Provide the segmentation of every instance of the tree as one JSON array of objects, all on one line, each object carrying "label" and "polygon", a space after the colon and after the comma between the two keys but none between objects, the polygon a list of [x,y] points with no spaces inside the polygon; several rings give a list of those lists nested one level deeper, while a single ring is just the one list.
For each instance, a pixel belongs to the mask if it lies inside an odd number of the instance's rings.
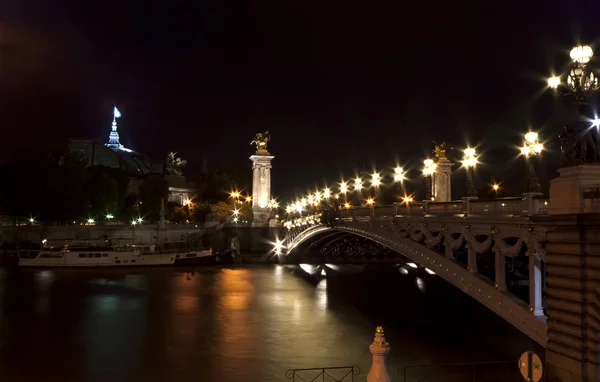
[{"label": "tree", "polygon": [[86,213],[88,217],[94,217],[103,216],[108,213],[115,215],[118,210],[119,198],[118,182],[106,166],[91,166],[86,169],[86,178],[83,190],[86,200]]},{"label": "tree", "polygon": [[143,217],[152,221],[157,221],[159,218],[161,207],[161,202],[166,202],[168,199],[168,183],[163,176],[155,175],[150,175],[145,179],[140,187],[140,211]]},{"label": "tree", "polygon": [[0,176],[8,187],[3,187],[0,191],[0,197],[3,211],[15,219],[32,217],[39,221],[66,221],[75,220],[83,214],[84,206],[84,200],[82,192],[85,175],[85,162],[80,154],[71,152],[68,148],[61,148],[54,150],[33,152],[28,150],[19,151],[11,160],[0,168]]},{"label": "tree", "polygon": [[239,203],[225,202],[221,201],[210,205],[211,212],[215,213],[216,217],[218,221],[223,222],[231,221],[234,217],[234,210],[238,211],[237,219],[245,221],[250,221],[252,214],[251,207],[249,203]]}]

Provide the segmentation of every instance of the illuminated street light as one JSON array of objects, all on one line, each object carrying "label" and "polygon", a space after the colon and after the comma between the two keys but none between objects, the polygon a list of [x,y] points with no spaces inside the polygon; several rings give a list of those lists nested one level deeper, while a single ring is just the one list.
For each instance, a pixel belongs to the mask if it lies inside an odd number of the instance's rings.
[{"label": "illuminated street light", "polygon": [[347,202],[344,204],[344,208],[349,209],[351,208],[351,204]]},{"label": "illuminated street light", "polygon": [[357,177],[354,181],[354,190],[356,191],[360,191],[362,188],[362,181],[360,177]]},{"label": "illuminated street light", "polygon": [[549,87],[553,89],[557,89],[561,82],[559,77],[554,76],[549,78],[548,78],[547,82]]},{"label": "illuminated street light", "polygon": [[543,150],[543,144],[538,141],[538,134],[534,132],[529,132],[524,135],[524,144],[521,149],[521,153],[525,158],[528,163],[528,177],[527,188],[526,192],[531,193],[540,193],[541,188],[539,182],[535,169],[535,165],[534,160],[540,155]]},{"label": "illuminated street light", "polygon": [[281,255],[282,253],[283,247],[284,249],[283,242],[277,239],[275,244],[274,245],[274,251],[276,255]]},{"label": "illuminated street light", "polygon": [[340,193],[344,194],[348,192],[348,187],[347,183],[342,181],[340,185]]},{"label": "illuminated street light", "polygon": [[141,217],[140,216],[137,220],[139,224],[143,223],[143,218]]},{"label": "illuminated street light", "polygon": [[476,155],[476,150],[473,148],[466,148],[464,151],[464,156],[462,161],[463,167],[465,167],[467,179],[467,197],[476,197],[477,194],[474,186],[472,172],[475,168],[478,162]]},{"label": "illuminated street light", "polygon": [[397,182],[403,182],[405,178],[404,171],[402,167],[396,167],[394,170],[394,181]]},{"label": "illuminated street light", "polygon": [[29,221],[29,223],[34,223],[35,221],[35,219],[34,218],[30,218]]},{"label": "illuminated street light", "polygon": [[239,215],[240,211],[238,209],[234,209],[232,212],[235,217],[237,217]]},{"label": "illuminated street light", "polygon": [[366,201],[367,204],[370,208],[371,206],[371,215],[374,216],[374,206],[375,200],[373,198],[369,197]]},{"label": "illuminated street light", "polygon": [[95,219],[89,218],[87,221],[88,224],[94,224],[95,221],[93,220]]},{"label": "illuminated street light", "polygon": [[329,188],[325,188],[323,191],[323,197],[326,199],[330,198],[331,194],[331,192]]},{"label": "illuminated street light", "polygon": [[113,219],[114,216],[111,214],[107,214],[106,217],[106,219],[111,220],[109,219]]},{"label": "illuminated street light", "polygon": [[[548,78],[548,85],[557,92],[574,101],[576,106],[577,118],[565,127],[565,131],[561,136],[562,143],[573,142],[576,144],[565,145],[566,149],[563,153],[563,166],[567,166],[598,161],[598,153],[594,150],[580,150],[580,142],[596,141],[595,132],[592,132],[588,121],[592,121],[592,124],[597,126],[600,121],[590,120],[589,105],[589,98],[600,89],[597,76],[590,64],[594,53],[591,47],[587,46],[576,46],[570,52],[571,64],[565,82],[557,77]],[[589,134],[595,134],[591,137]]]},{"label": "illuminated street light", "polygon": [[422,171],[426,181],[426,192],[425,199],[431,199],[432,197],[433,179],[433,175],[437,166],[437,164],[431,159],[424,159],[424,167]]},{"label": "illuminated street light", "polygon": [[498,184],[493,184],[492,187],[493,191],[498,192],[500,188],[500,185]]},{"label": "illuminated street light", "polygon": [[322,198],[322,194],[318,191],[316,193],[315,191],[314,197],[314,201],[316,202],[320,202]]},{"label": "illuminated street light", "polygon": [[380,186],[381,182],[380,176],[378,173],[374,172],[372,175],[371,182],[372,186],[376,187]]}]

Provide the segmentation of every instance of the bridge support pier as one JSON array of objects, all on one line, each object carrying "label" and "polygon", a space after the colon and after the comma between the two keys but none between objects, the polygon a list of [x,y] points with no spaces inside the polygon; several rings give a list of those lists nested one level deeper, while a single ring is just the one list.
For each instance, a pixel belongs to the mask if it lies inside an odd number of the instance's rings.
[{"label": "bridge support pier", "polygon": [[[531,220],[544,224],[547,229],[546,259],[547,269],[547,306],[548,341],[546,349],[546,362],[553,380],[564,382],[583,382],[598,381],[598,355],[600,320],[600,224],[600,214],[570,214],[568,215],[552,215],[545,217],[535,217]],[[534,263],[534,272],[538,272]]]}]

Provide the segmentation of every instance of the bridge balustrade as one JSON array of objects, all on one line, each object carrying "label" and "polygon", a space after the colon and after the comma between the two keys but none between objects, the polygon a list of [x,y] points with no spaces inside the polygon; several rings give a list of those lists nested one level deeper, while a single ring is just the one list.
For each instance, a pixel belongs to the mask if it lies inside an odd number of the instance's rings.
[{"label": "bridge balustrade", "polygon": [[403,203],[396,203],[392,205],[388,205],[369,207],[364,206],[341,210],[341,217],[364,217],[373,216],[380,217],[402,215],[425,215],[448,216],[465,214],[478,215],[498,215],[502,216],[545,215],[548,213],[548,198],[538,198],[533,200],[533,211],[529,211],[529,200],[521,197],[510,197],[490,200],[470,200],[468,207],[466,201],[434,202],[435,201],[417,202],[408,205]]}]

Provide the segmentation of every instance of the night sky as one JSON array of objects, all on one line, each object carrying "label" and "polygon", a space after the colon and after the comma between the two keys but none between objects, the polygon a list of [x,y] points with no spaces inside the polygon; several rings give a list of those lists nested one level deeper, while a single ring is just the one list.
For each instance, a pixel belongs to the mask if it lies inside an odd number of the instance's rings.
[{"label": "night sky", "polygon": [[[357,168],[399,164],[416,169],[408,176],[415,177],[434,140],[445,140],[457,148],[476,143],[486,165],[480,169],[482,185],[493,175],[502,180],[524,164],[513,159],[522,135],[530,125],[548,140],[560,132],[560,110],[550,92],[544,93],[546,75],[566,68],[570,48],[580,41],[594,46],[600,33],[600,5],[597,1],[419,1],[413,2],[315,1],[143,0],[124,1],[10,0],[0,5],[0,112],[2,127],[0,160],[6,160],[20,147],[59,144],[69,138],[88,138],[107,142],[115,102],[123,114],[119,124],[121,143],[160,161],[172,150],[190,162],[189,175],[198,171],[204,156],[211,167],[246,162],[250,172],[251,139],[258,131],[270,130],[275,195],[322,181],[352,175]],[[543,181],[553,177],[558,160],[556,141],[544,156]]]}]

